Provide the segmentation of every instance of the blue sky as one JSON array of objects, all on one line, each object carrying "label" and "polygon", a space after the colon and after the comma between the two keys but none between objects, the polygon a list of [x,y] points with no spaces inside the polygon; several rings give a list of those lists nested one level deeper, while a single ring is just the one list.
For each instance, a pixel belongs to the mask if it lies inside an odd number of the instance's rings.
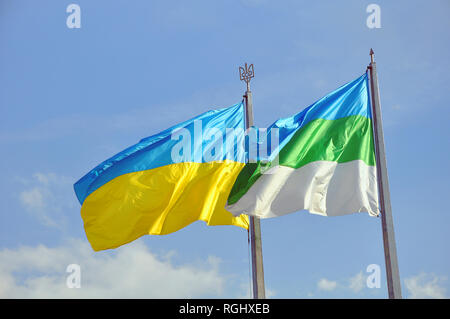
[{"label": "blue sky", "polygon": [[[238,67],[246,62],[255,64],[255,77],[252,82],[256,126],[267,126],[279,118],[294,114],[341,85],[361,75],[369,62],[369,49],[373,47],[378,68],[393,212],[403,293],[405,297],[448,297],[450,293],[449,216],[445,208],[449,190],[449,84],[450,3],[446,1],[375,1],[381,7],[381,29],[369,29],[366,25],[368,1],[275,1],[253,0],[231,1],[46,1],[2,0],[0,4],[0,135],[2,178],[0,182],[0,297],[208,297],[239,298],[249,295],[249,263],[246,231],[233,226],[209,227],[199,221],[169,236],[147,236],[115,250],[94,253],[88,245],[72,185],[94,166],[139,140],[210,109],[229,106],[241,100],[246,85],[239,81]],[[382,298],[387,297],[380,219],[361,214],[330,218],[300,213],[262,221],[263,250],[266,286],[269,296],[276,298]],[[81,289],[66,288],[67,264],[79,264],[81,268]],[[66,7],[73,2],[81,7],[81,29],[68,29]],[[381,265],[381,288],[370,289],[365,286],[369,264]]]}]

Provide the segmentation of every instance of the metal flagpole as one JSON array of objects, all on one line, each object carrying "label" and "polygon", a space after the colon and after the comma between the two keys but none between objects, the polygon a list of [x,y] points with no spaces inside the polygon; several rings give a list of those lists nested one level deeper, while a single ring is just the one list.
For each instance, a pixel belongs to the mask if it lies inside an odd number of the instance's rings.
[{"label": "metal flagpole", "polygon": [[401,299],[401,287],[398,264],[393,222],[391,206],[389,186],[387,170],[381,113],[379,89],[376,68],[376,64],[374,60],[374,51],[370,49],[371,62],[368,68],[370,71],[370,84],[373,124],[374,122],[374,135],[376,151],[376,161],[379,197],[384,248],[388,293],[390,299]]},{"label": "metal flagpole", "polygon": [[[250,236],[251,248],[252,268],[253,290],[253,299],[265,299],[264,274],[263,265],[260,220],[258,217],[249,216],[250,222]],[[249,67],[246,62],[244,67],[239,67],[240,80],[245,81],[247,85],[247,89],[244,96],[246,109],[246,128],[253,126],[253,121],[252,94],[250,90],[250,81],[254,76],[254,67],[252,63]]]}]

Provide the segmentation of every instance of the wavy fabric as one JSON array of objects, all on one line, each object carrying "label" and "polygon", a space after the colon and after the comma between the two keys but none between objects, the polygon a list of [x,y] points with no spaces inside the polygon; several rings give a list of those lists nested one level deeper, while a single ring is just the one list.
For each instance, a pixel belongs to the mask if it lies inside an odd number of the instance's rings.
[{"label": "wavy fabric", "polygon": [[241,172],[233,187],[228,200],[228,204],[234,204],[266,171],[272,167],[279,165],[294,168],[299,168],[314,161],[333,161],[339,163],[343,163],[355,160],[362,160],[366,165],[375,166],[374,145],[372,131],[372,123],[370,118],[364,117],[359,115],[355,115],[334,120],[317,119],[310,122],[298,130],[287,144],[280,151],[275,161],[267,162],[248,163]]},{"label": "wavy fabric", "polygon": [[369,166],[359,159],[351,162],[340,163],[329,161],[316,161],[296,169],[285,166],[277,166],[269,169],[268,174],[263,174],[240,200],[227,208],[233,213],[242,212],[262,218],[272,218],[303,210],[307,210],[311,214],[326,216],[338,216],[360,212],[366,212],[371,216],[379,215],[378,200],[378,192],[376,186],[376,170],[375,166]]},{"label": "wavy fabric", "polygon": [[209,225],[233,225],[248,229],[248,217],[244,215],[236,217],[224,209],[231,188],[245,161],[244,142],[244,107],[241,102],[228,108],[206,112],[192,119],[174,126],[162,132],[144,139],[100,164],[75,183],[74,187],[77,197],[82,205],[81,212],[87,237],[94,251],[118,247],[146,234],[168,234],[176,231],[197,220],[203,220]]},{"label": "wavy fabric", "polygon": [[173,233],[198,220],[205,221],[207,225],[233,225],[248,229],[248,223],[247,216],[235,217],[229,212],[225,210],[226,200],[234,181],[244,164],[231,161],[222,162],[196,163],[191,162],[174,164],[153,169],[125,174],[114,179],[98,189],[87,197],[81,209],[81,214],[88,239],[95,251],[117,247],[134,240],[144,235],[163,235]]},{"label": "wavy fabric", "polygon": [[369,99],[368,96],[368,79],[366,74],[364,74],[353,81],[346,84],[334,91],[328,94],[300,112],[288,118],[279,119],[267,128],[267,136],[262,139],[269,141],[274,130],[277,130],[279,137],[279,147],[274,150],[268,157],[260,156],[252,160],[259,161],[271,161],[277,156],[279,151],[287,144],[294,135],[297,132],[312,121],[319,119],[326,120],[335,120],[357,115],[371,119],[371,108],[367,107]]},{"label": "wavy fabric", "polygon": [[[289,118],[276,121],[268,130],[265,140],[271,140],[267,136],[271,135],[276,128],[279,132],[281,146],[266,158],[259,156],[256,162],[247,164],[240,173],[230,193],[227,209],[233,213],[245,213],[263,218],[277,216],[304,209],[316,214],[325,215],[342,215],[358,211],[366,211],[371,215],[378,215],[376,193],[375,158],[371,112],[368,95],[367,74],[364,75],[329,94],[301,112]],[[360,198],[351,205],[345,205],[345,201],[327,199],[336,197],[328,192],[331,181],[333,181],[333,190],[340,189],[345,191],[340,198]],[[339,172],[346,172],[349,177],[354,176],[352,185],[345,185],[345,177],[333,178]],[[351,165],[346,163],[356,163]]]},{"label": "wavy fabric", "polygon": [[[180,158],[178,162],[195,162],[200,163],[205,162],[204,151],[213,146],[211,143],[218,142],[203,139],[203,133],[208,131],[217,130],[225,137],[227,129],[233,129],[237,132],[240,129],[244,129],[244,108],[243,103],[239,103],[227,108],[209,111],[189,120],[173,126],[159,133],[143,139],[138,143],[126,149],[100,164],[75,183],[74,188],[78,199],[81,205],[87,196],[103,185],[110,181],[116,177],[128,173],[151,169],[175,163],[172,155],[172,151],[180,141],[173,138],[182,135],[196,138],[189,144],[190,148],[190,152],[186,152],[187,156]],[[245,160],[243,152],[238,152],[240,148],[232,154],[228,154],[222,151],[222,156],[216,160],[231,159],[238,162],[244,163]],[[241,133],[235,143],[238,145],[242,145],[244,137]]]}]

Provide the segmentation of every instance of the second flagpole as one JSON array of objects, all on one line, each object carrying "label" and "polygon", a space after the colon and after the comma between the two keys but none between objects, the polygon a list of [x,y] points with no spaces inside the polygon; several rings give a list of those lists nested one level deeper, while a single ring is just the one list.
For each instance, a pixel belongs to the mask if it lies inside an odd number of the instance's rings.
[{"label": "second flagpole", "polygon": [[402,297],[396,245],[395,238],[390,196],[387,168],[385,151],[384,138],[381,116],[380,98],[379,91],[376,67],[373,50],[370,49],[371,62],[368,68],[370,71],[370,85],[371,101],[373,113],[374,131],[374,137],[376,149],[376,162],[380,207],[384,250],[388,291],[388,295],[390,299],[401,299]]},{"label": "second flagpole", "polygon": [[[252,268],[252,274],[253,296],[254,299],[265,299],[264,271],[263,267],[262,246],[261,236],[260,219],[257,217],[249,216],[250,223],[249,227],[250,237]],[[240,79],[246,82],[247,86],[247,89],[244,96],[246,111],[246,130],[253,125],[253,112],[252,93],[250,90],[250,81],[254,76],[254,68],[252,63],[249,67],[246,62],[245,67],[239,67]]]}]

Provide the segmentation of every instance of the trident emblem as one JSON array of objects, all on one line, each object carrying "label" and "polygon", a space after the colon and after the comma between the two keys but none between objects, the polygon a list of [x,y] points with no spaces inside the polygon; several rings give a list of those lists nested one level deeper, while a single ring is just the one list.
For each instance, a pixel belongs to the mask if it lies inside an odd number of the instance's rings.
[{"label": "trident emblem", "polygon": [[245,81],[247,85],[247,91],[250,91],[250,85],[249,85],[251,80],[254,76],[254,68],[253,64],[250,64],[250,66],[247,66],[247,63],[245,63],[245,67],[239,67],[240,80],[243,81]]}]

